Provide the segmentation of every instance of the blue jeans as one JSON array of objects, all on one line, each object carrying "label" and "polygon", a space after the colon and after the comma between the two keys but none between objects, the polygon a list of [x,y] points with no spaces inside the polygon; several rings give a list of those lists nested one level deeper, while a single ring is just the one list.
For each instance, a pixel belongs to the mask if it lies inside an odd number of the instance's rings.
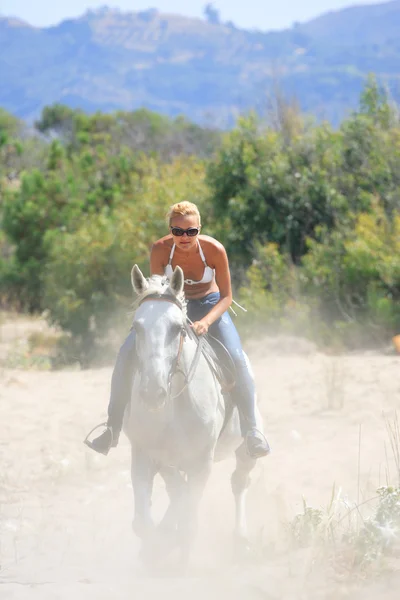
[{"label": "blue jeans", "polygon": [[[226,312],[209,327],[209,333],[223,344],[228,351],[235,366],[236,384],[231,393],[233,399],[239,410],[242,433],[243,437],[251,429],[256,427],[255,410],[255,385],[245,358],[238,332],[229,314]],[[110,402],[108,409],[108,423],[115,431],[120,431],[126,405],[130,396],[132,380],[132,367],[134,363],[135,343],[135,332],[131,330],[118,354],[112,377]],[[191,321],[198,321],[205,317],[220,299],[220,293],[211,293],[200,299],[192,299],[188,301],[187,310],[188,316]]]}]

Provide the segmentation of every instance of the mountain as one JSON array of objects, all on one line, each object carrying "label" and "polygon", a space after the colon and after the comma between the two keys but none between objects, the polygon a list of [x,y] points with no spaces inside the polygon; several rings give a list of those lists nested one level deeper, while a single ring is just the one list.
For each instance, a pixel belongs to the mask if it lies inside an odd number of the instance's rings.
[{"label": "mountain", "polygon": [[277,82],[288,95],[296,95],[303,110],[336,122],[355,106],[367,74],[373,71],[385,81],[396,98],[400,66],[400,0],[383,4],[352,7],[323,15],[306,23],[296,23],[292,28],[276,32],[238,30],[234,25],[159,13],[153,9],[143,12],[127,13],[107,8],[87,12],[81,18],[65,20],[55,27],[35,28],[20,20],[4,17],[0,19],[0,106],[27,120],[37,117],[44,105],[60,102],[89,111],[131,110],[142,106],[174,116],[182,113],[195,121],[212,123],[222,126],[230,124],[237,114],[251,108],[266,109],[269,94]]},{"label": "mountain", "polygon": [[323,39],[332,44],[340,44],[341,46],[384,43],[389,40],[399,38],[400,18],[400,0],[365,6],[351,6],[342,10],[329,12],[310,21],[302,26],[302,31],[316,39]]}]

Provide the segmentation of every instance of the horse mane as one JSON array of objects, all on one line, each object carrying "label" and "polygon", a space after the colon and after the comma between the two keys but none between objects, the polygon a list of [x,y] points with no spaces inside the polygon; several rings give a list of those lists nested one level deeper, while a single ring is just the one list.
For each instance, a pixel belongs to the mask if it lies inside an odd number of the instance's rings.
[{"label": "horse mane", "polygon": [[138,295],[132,306],[133,312],[135,312],[138,307],[145,298],[154,294],[167,295],[175,296],[182,306],[182,308],[185,318],[187,315],[187,302],[185,296],[184,291],[177,295],[172,290],[169,284],[169,280],[165,276],[159,275],[153,275],[146,279],[148,287],[143,293]]}]

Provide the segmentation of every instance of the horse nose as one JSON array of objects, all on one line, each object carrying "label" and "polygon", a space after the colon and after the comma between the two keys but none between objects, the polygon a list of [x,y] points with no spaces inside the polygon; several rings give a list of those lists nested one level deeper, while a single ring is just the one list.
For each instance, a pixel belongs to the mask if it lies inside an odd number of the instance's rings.
[{"label": "horse nose", "polygon": [[156,388],[150,386],[141,390],[141,395],[142,401],[149,410],[160,410],[165,406],[167,398],[167,390],[163,387],[160,386]]}]

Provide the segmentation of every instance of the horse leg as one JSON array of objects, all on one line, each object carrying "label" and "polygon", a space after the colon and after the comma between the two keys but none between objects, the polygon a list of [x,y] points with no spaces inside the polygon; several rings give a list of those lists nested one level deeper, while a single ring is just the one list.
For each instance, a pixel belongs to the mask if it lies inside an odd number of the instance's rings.
[{"label": "horse leg", "polygon": [[181,565],[185,568],[188,564],[192,548],[197,531],[198,515],[199,504],[211,472],[212,464],[212,458],[207,456],[207,460],[193,469],[187,471],[187,484],[183,494],[182,501],[180,507],[180,518],[178,524],[178,531],[180,544],[181,558]]},{"label": "horse leg", "polygon": [[132,446],[131,475],[134,497],[134,518],[132,526],[134,531],[140,538],[144,540],[154,528],[151,512],[151,498],[154,478],[157,470],[156,466],[143,451],[136,447]]},{"label": "horse leg", "polygon": [[246,509],[246,500],[247,492],[251,482],[250,475],[256,464],[256,460],[250,457],[247,453],[243,443],[236,451],[236,467],[231,477],[231,486],[235,501],[235,518],[234,541],[234,553],[235,559],[240,559],[248,554],[249,548]]},{"label": "horse leg", "polygon": [[160,467],[160,474],[164,480],[166,486],[166,490],[169,498],[169,505],[159,525],[159,528],[162,533],[167,535],[176,533],[180,511],[181,502],[183,493],[186,486],[186,482],[179,471],[173,467]]}]

